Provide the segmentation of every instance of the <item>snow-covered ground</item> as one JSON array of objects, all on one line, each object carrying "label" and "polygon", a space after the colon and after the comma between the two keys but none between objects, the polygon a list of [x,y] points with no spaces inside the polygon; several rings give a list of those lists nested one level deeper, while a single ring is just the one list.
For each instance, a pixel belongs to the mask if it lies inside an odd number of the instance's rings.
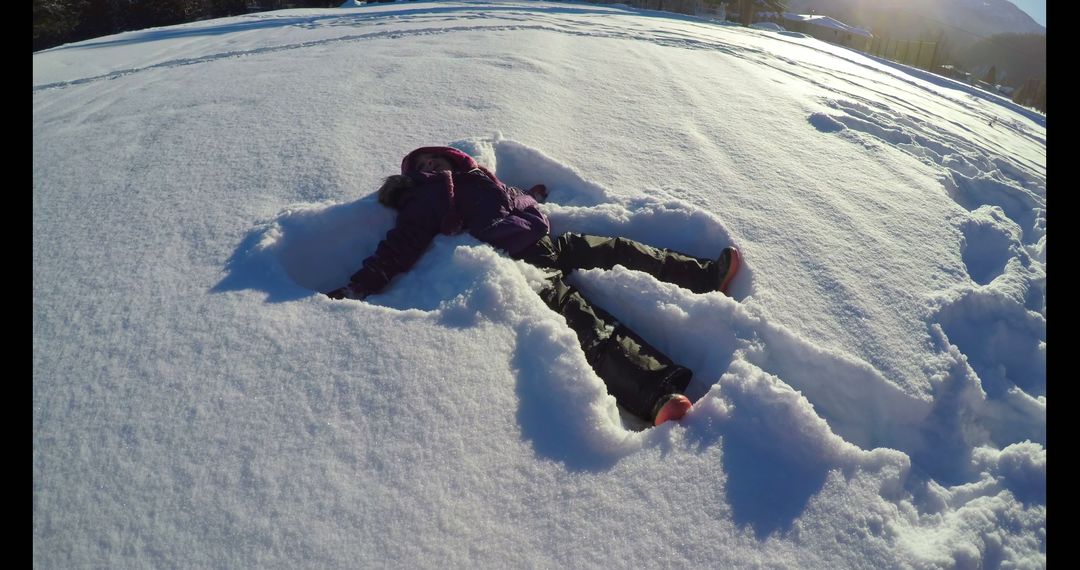
[{"label": "snow-covered ground", "polygon": [[[1046,566],[1045,117],[970,87],[796,34],[749,29],[670,14],[580,3],[451,1],[272,12],[120,34],[33,54],[33,546],[35,567],[353,568],[358,567],[567,567],[1040,568]],[[511,185],[547,184],[554,229],[624,236],[710,258],[732,243],[746,256],[731,296],[692,293],[622,267],[576,273],[573,283],[696,374],[689,392],[699,402],[685,420],[646,430],[619,410],[587,363],[568,327],[535,296],[538,273],[466,235],[438,238],[416,267],[366,302],[330,300],[316,292],[341,285],[394,222],[371,194],[411,148],[445,143],[467,150]]]}]

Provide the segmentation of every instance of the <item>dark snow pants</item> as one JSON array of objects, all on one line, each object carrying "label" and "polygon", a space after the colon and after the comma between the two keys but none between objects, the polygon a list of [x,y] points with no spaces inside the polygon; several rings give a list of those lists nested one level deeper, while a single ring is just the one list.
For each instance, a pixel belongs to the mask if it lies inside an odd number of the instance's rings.
[{"label": "dark snow pants", "polygon": [[655,248],[632,240],[567,233],[554,240],[546,236],[516,257],[533,265],[560,271],[540,293],[547,305],[562,315],[577,335],[587,360],[606,385],[608,391],[625,410],[650,422],[654,419],[653,407],[665,394],[685,392],[693,372],[674,362],[604,310],[591,304],[579,291],[565,283],[563,277],[575,269],[609,269],[618,264],[628,268],[646,272],[660,279],[699,293],[715,290],[718,270],[714,261],[697,258],[666,249]]}]

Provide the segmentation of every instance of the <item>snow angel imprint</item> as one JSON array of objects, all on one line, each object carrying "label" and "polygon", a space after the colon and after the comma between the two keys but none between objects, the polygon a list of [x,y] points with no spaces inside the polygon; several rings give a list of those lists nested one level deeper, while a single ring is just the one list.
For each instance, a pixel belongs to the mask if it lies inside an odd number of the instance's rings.
[{"label": "snow angel imprint", "polygon": [[537,204],[547,198],[547,188],[540,183],[526,192],[505,184],[466,153],[450,147],[420,147],[403,158],[400,175],[389,176],[378,192],[379,202],[398,211],[396,224],[344,286],[325,294],[334,299],[362,299],[383,289],[395,276],[410,269],[424,253],[436,235],[466,232],[518,259],[553,272],[540,294],[547,305],[564,317],[577,336],[587,360],[622,408],[655,425],[683,417],[693,404],[683,394],[691,379],[692,371],[676,363],[565,282],[564,276],[576,269],[609,269],[619,264],[696,292],[726,291],[739,266],[741,257],[735,248],[725,248],[715,260],[704,259],[622,238],[565,233],[552,239],[549,222]]}]

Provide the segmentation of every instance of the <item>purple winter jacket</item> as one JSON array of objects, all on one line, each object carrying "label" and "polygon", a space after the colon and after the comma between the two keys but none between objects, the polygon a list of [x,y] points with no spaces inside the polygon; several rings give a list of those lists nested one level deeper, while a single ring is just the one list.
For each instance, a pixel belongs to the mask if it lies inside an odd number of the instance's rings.
[{"label": "purple winter jacket", "polygon": [[[550,224],[532,197],[516,188],[505,185],[491,172],[479,166],[468,155],[447,147],[427,147],[412,151],[403,161],[402,172],[413,180],[413,187],[406,191],[401,201],[395,226],[378,245],[374,254],[363,261],[362,268],[350,277],[351,286],[364,296],[379,292],[397,275],[412,268],[438,233],[449,235],[467,231],[476,238],[514,256],[549,233]],[[441,152],[454,166],[455,170],[429,173],[411,171],[410,157],[422,151]]]}]

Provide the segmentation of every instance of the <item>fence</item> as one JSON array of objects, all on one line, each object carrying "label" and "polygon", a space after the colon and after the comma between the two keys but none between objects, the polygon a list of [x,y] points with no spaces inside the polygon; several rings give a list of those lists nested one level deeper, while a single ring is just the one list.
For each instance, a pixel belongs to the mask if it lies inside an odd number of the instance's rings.
[{"label": "fence", "polygon": [[870,43],[868,53],[894,61],[926,70],[933,71],[937,59],[938,42],[933,42],[906,40],[893,40],[888,38],[874,37]]}]

